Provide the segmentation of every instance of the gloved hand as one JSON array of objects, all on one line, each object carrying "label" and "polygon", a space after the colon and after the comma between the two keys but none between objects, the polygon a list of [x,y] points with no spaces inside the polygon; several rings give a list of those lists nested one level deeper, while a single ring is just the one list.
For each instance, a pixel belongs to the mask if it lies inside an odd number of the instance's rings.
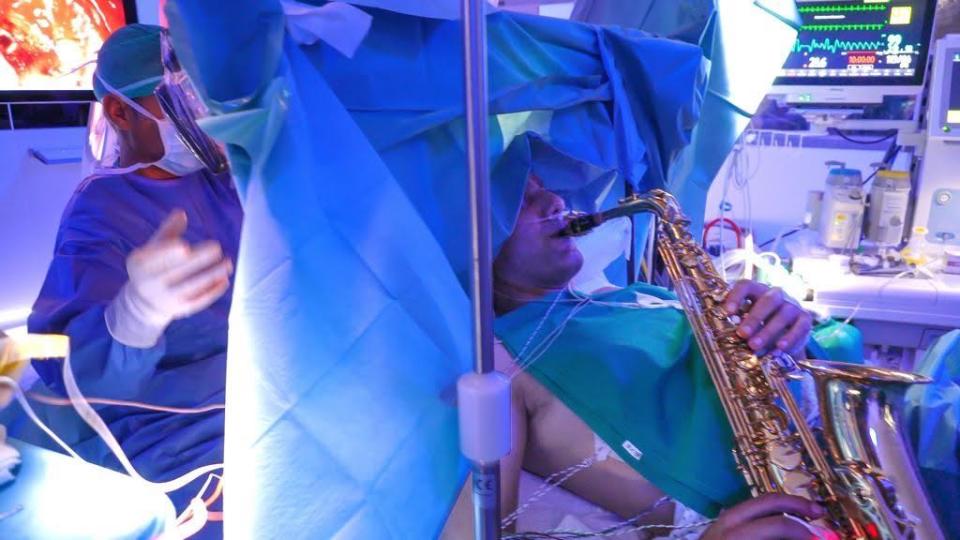
[{"label": "gloved hand", "polygon": [[181,237],[187,226],[187,215],[181,210],[176,210],[167,218],[148,242],[130,254],[126,262],[128,281],[108,307],[105,314],[107,327],[114,339],[128,346],[146,349],[155,345],[172,320],[188,317],[209,307],[228,290],[233,267],[231,261],[224,258],[220,244],[212,241],[190,246]]}]

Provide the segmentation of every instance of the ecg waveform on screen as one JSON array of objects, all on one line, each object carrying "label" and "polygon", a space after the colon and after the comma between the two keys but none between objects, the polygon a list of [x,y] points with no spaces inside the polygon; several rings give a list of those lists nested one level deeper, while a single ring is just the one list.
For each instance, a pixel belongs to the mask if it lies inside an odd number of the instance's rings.
[{"label": "ecg waveform on screen", "polygon": [[865,40],[861,41],[855,40],[851,41],[839,39],[835,40],[829,38],[822,40],[812,39],[808,42],[802,42],[798,40],[794,45],[793,52],[807,52],[812,53],[816,51],[827,51],[834,53],[841,51],[873,51],[884,50],[888,44],[886,40],[876,41]]},{"label": "ecg waveform on screen", "polygon": [[879,4],[875,5],[839,5],[817,6],[807,6],[798,8],[799,13],[831,13],[854,12],[872,12],[885,11],[889,6]]},{"label": "ecg waveform on screen", "polygon": [[878,24],[819,24],[803,25],[801,28],[801,32],[805,31],[810,32],[828,32],[849,30],[852,31],[879,31],[883,29],[885,25],[877,23]]}]

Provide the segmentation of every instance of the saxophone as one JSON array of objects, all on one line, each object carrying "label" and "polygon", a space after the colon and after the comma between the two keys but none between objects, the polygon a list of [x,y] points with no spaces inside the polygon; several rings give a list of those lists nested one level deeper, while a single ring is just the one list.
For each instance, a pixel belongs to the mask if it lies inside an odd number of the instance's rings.
[{"label": "saxophone", "polygon": [[[930,382],[924,377],[898,371],[833,362],[798,360],[778,351],[757,356],[736,332],[740,318],[726,314],[722,304],[730,288],[688,230],[689,222],[673,196],[662,190],[626,198],[610,211],[572,217],[563,233],[570,236],[583,235],[607,220],[642,212],[652,212],[657,218],[656,245],[688,319],[734,435],[734,458],[753,495],[784,493],[815,501],[826,507],[826,515],[814,524],[833,530],[846,540],[935,540],[944,538],[918,475],[914,461],[900,427],[896,399],[908,385]],[[813,378],[822,426],[816,431],[805,418],[787,385],[789,381],[804,378],[804,374]]]}]

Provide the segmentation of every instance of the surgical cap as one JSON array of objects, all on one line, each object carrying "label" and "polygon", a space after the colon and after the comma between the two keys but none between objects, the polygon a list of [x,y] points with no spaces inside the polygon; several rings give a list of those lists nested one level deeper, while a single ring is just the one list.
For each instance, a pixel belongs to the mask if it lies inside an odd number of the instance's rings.
[{"label": "surgical cap", "polygon": [[[163,70],[161,59],[161,36],[163,29],[159,26],[143,24],[131,24],[118,29],[105,41],[98,54],[96,73],[126,97],[133,98],[143,97],[151,94],[162,80]],[[95,75],[93,85],[96,98],[101,101],[109,92]]]},{"label": "surgical cap", "polygon": [[492,252],[495,257],[514,229],[523,199],[526,183],[531,175],[537,176],[546,188],[564,199],[568,208],[590,213],[599,211],[609,196],[617,176],[615,171],[596,166],[570,155],[535,133],[527,132],[514,139],[495,165],[491,173],[490,191],[492,230]]}]

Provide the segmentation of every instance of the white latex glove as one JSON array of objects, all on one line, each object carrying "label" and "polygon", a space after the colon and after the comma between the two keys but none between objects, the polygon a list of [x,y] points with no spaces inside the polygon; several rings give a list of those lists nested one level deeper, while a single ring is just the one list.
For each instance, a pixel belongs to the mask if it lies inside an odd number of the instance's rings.
[{"label": "white latex glove", "polygon": [[127,346],[145,348],[153,347],[171,321],[193,315],[208,307],[223,295],[228,288],[233,267],[231,261],[224,258],[220,244],[212,241],[190,246],[181,237],[187,226],[187,215],[181,210],[176,210],[167,218],[148,242],[130,254],[126,262],[129,279],[105,312],[106,324],[113,338]]}]

